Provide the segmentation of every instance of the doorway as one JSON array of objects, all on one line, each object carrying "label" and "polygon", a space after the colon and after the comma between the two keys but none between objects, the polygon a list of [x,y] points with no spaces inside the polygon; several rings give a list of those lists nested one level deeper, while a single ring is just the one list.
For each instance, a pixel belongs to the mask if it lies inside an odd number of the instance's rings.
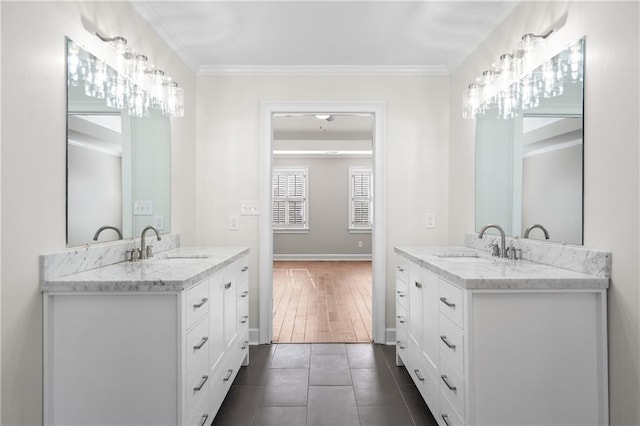
[{"label": "doorway", "polygon": [[[383,130],[384,104],[380,103],[278,103],[264,102],[261,107],[261,206],[260,231],[259,255],[260,271],[260,318],[259,343],[270,343],[273,339],[274,285],[273,246],[273,236],[272,227],[274,215],[272,191],[273,147],[273,126],[272,119],[275,114],[316,114],[320,111],[338,114],[369,115],[373,116],[373,130],[372,171],[373,181],[381,182],[373,188],[373,203],[372,211],[375,222],[371,231],[371,282],[370,310],[371,314],[371,336],[374,342],[385,343],[385,283],[384,198],[383,174],[384,160],[383,156],[384,148]],[[293,277],[293,271],[287,271],[285,277]],[[310,271],[306,279],[314,279]],[[310,269],[308,268],[281,268],[285,269]]]}]

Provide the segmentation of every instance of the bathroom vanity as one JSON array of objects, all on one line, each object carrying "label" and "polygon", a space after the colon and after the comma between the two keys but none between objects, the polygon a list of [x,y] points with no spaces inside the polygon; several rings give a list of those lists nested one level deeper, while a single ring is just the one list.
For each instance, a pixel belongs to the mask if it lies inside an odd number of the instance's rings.
[{"label": "bathroom vanity", "polygon": [[248,248],[206,247],[171,249],[141,262],[121,262],[54,278],[44,278],[41,285],[44,296],[44,424],[167,425],[171,424],[202,425],[211,423],[242,364],[248,365]]},{"label": "bathroom vanity", "polygon": [[[487,252],[468,247],[396,247],[396,345],[398,365],[404,364],[440,426],[467,425],[559,425],[563,424],[600,425],[608,424],[606,293],[609,283],[606,265],[603,273],[591,274],[523,260],[510,261],[491,257]],[[523,243],[523,253],[530,255],[533,251]],[[593,263],[589,257],[582,255],[581,263]],[[559,244],[546,251],[563,250]]]}]

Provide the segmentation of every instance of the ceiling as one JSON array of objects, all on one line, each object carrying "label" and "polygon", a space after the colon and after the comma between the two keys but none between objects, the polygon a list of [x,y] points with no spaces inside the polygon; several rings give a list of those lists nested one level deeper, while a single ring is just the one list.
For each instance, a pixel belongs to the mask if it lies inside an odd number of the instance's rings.
[{"label": "ceiling", "polygon": [[449,75],[515,7],[516,1],[310,1],[299,0],[277,1],[134,1],[133,6],[192,70],[200,75],[267,74],[329,75],[334,74]]}]

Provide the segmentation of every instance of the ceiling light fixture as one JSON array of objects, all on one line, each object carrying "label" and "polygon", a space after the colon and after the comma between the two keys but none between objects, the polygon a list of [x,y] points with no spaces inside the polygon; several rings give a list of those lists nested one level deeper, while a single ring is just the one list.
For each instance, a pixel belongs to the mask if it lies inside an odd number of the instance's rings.
[{"label": "ceiling light fixture", "polygon": [[538,107],[541,97],[548,98],[562,95],[565,83],[581,82],[583,78],[583,54],[581,41],[570,46],[568,50],[548,59],[546,40],[555,31],[552,29],[543,35],[525,34],[511,52],[501,55],[498,61],[490,69],[483,72],[463,93],[463,119],[474,119],[483,116],[488,109],[498,108],[497,118],[510,119],[521,115],[522,110]]},{"label": "ceiling light fixture", "polygon": [[331,121],[333,120],[333,116],[330,114],[315,114],[315,117],[320,120]]},{"label": "ceiling light fixture", "polygon": [[91,33],[112,47],[115,53],[115,63],[108,65],[102,60],[92,55],[71,40],[68,40],[67,59],[68,66],[69,84],[75,86],[83,84],[87,96],[105,100],[108,106],[126,110],[132,116],[139,117],[148,116],[151,108],[159,109],[164,115],[175,117],[184,117],[184,93],[182,88],[161,70],[150,63],[147,56],[138,52],[128,44],[127,39],[121,36],[107,37],[94,30]]}]

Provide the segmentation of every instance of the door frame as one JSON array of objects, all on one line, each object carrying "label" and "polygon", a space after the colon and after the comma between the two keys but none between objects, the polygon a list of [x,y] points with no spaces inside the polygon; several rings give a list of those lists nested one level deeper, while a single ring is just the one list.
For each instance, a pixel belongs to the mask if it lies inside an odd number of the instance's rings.
[{"label": "door frame", "polygon": [[272,148],[273,137],[272,116],[276,113],[368,113],[373,115],[374,119],[372,164],[373,162],[374,187],[372,241],[372,336],[375,343],[386,343],[386,268],[385,255],[386,251],[385,238],[386,234],[385,211],[384,159],[385,147],[384,130],[385,102],[261,102],[260,123],[261,140],[260,149],[260,207],[261,211],[259,229],[259,280],[260,284],[259,299],[259,343],[264,344],[271,343],[273,331],[273,244],[272,217],[272,165],[273,161]]}]

